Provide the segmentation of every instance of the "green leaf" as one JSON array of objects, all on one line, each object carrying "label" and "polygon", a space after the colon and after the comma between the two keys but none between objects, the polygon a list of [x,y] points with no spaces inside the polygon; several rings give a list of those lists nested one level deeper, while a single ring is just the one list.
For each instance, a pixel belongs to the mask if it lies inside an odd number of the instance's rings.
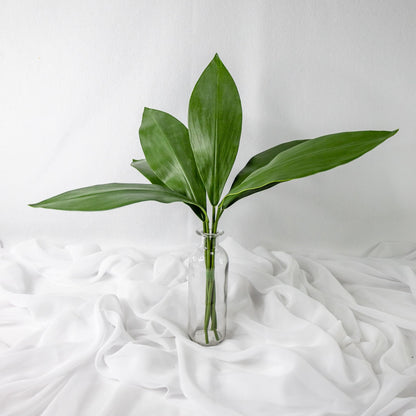
[{"label": "green leaf", "polygon": [[233,182],[232,187],[234,187],[238,185],[242,182],[253,172],[264,166],[274,159],[278,154],[290,148],[302,143],[307,140],[296,140],[294,141],[288,142],[277,145],[252,157],[247,164],[238,174]]},{"label": "green leaf", "polygon": [[[258,154],[251,158],[245,167],[239,172],[232,185],[232,189],[236,187],[241,183],[253,172],[268,164],[271,161],[280,153],[288,149],[306,141],[307,140],[298,140],[280,144]],[[227,208],[239,200],[254,193],[259,192],[274,186],[278,184],[274,182],[259,188],[250,189],[235,196],[235,198],[227,198],[222,205],[222,209]]]},{"label": "green leaf", "polygon": [[[163,183],[152,170],[145,159],[138,160],[132,160],[131,166],[135,168],[147,178],[150,182],[154,184],[163,186],[167,189]],[[206,211],[200,207],[196,205],[192,204],[187,204],[198,217],[202,221],[206,221]]]},{"label": "green leaf", "polygon": [[137,170],[144,176],[153,184],[164,186],[164,184],[157,176],[151,168],[145,159],[135,160],[133,159],[131,166],[135,168]]},{"label": "green leaf", "polygon": [[349,162],[361,156],[394,135],[398,130],[393,131],[367,131],[347,132],[332,134],[305,141],[281,152],[267,162],[267,155],[264,159],[267,163],[261,166],[261,163],[251,165],[240,177],[239,181],[234,183],[230,190],[221,203],[221,208],[225,209],[243,197],[272,186],[278,183],[308,176],[324,171]]},{"label": "green leaf", "polygon": [[206,204],[206,197],[205,190],[199,175],[190,143],[188,131],[186,127],[178,120],[167,113],[153,109],[145,108],[143,114],[142,122],[139,131],[141,144],[148,163],[151,169],[162,182],[169,188],[174,191],[184,195],[190,200],[195,202],[205,208]]},{"label": "green leaf", "polygon": [[73,190],[63,193],[35,204],[30,204],[31,207],[37,207],[61,210],[82,211],[99,211],[112,209],[139,202],[152,200],[164,203],[178,202],[193,203],[181,195],[161,186],[152,184],[137,184],[111,183],[109,184],[97,185]]},{"label": "green leaf", "polygon": [[191,144],[199,172],[212,205],[217,205],[237,154],[240,139],[242,122],[242,112],[240,99],[237,88],[231,76],[219,57],[216,55],[204,71],[196,84],[191,96],[189,106],[189,131]]}]

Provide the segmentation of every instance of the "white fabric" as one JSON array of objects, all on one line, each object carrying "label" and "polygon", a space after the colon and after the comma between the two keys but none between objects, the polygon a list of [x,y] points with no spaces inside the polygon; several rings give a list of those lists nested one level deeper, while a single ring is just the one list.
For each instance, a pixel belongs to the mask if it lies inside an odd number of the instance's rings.
[{"label": "white fabric", "polygon": [[150,414],[159,415],[200,415],[371,416],[416,416],[416,245],[381,244],[364,257],[349,257],[316,253],[292,254],[258,248],[249,252],[229,238],[222,243],[230,257],[228,337],[220,346],[206,348],[191,342],[186,335],[187,297],[185,252],[164,254],[154,258],[130,248],[104,249],[92,244],[60,246],[48,242],[35,240],[22,243],[10,249],[0,248],[0,414],[6,416],[97,416]]}]

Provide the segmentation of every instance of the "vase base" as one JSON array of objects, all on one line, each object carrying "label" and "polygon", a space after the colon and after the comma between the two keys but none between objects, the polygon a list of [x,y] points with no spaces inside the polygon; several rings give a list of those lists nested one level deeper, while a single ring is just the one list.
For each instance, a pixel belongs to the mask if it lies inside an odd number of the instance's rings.
[{"label": "vase base", "polygon": [[[208,343],[205,341],[207,341],[205,332],[203,329],[199,329],[197,330],[191,334],[189,334],[190,339],[195,342],[203,346],[212,346],[220,344],[224,339],[224,335],[220,332],[216,330],[216,335],[213,330],[208,330],[207,333],[208,339]],[[217,333],[217,338],[216,336]]]}]

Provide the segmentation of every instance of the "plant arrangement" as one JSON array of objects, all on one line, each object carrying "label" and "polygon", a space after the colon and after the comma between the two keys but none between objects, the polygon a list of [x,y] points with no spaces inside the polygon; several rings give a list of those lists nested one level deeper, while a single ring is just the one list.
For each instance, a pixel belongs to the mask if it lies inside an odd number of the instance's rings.
[{"label": "plant arrangement", "polygon": [[398,131],[359,131],[331,134],[312,139],[291,141],[277,145],[252,157],[235,178],[228,192],[223,195],[224,188],[238,151],[242,124],[242,109],[238,90],[230,74],[216,54],[198,80],[192,92],[189,103],[188,128],[169,113],[148,108],[144,109],[139,135],[145,159],[133,160],[131,165],[149,180],[149,184],[114,183],[91,186],[63,193],[29,206],[63,210],[88,211],[107,210],[135,203],[152,200],[164,203],[183,202],[189,206],[202,223],[202,229],[208,245],[205,257],[206,279],[205,292],[205,306],[203,328],[206,344],[208,344],[208,330],[212,331],[218,340],[217,329],[215,275],[215,239],[217,235],[219,221],[225,210],[241,199],[284,182],[321,172],[349,162],[361,156],[392,136]]}]

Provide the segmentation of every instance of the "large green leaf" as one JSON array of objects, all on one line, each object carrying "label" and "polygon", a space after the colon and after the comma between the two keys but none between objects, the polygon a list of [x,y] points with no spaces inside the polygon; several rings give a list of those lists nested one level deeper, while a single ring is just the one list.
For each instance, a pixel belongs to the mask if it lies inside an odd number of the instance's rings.
[{"label": "large green leaf", "polygon": [[393,131],[366,131],[348,132],[332,134],[305,141],[289,148],[279,153],[264,165],[252,166],[241,176],[239,181],[233,185],[230,191],[221,202],[221,208],[225,209],[243,197],[278,183],[315,174],[349,162],[361,156],[395,134],[398,130]]},{"label": "large green leaf", "polygon": [[109,184],[98,185],[72,190],[58,195],[35,204],[30,204],[31,207],[37,207],[61,210],[82,211],[99,211],[112,209],[139,202],[152,200],[164,203],[178,202],[193,203],[183,196],[164,187],[152,184],[137,184],[111,183]]},{"label": "large green leaf", "polygon": [[[157,176],[150,167],[145,159],[141,159],[139,160],[133,160],[131,165],[136,169],[152,183],[158,185],[165,186],[161,180]],[[202,221],[206,221],[206,216],[205,211],[198,206],[191,204],[187,204],[192,210]]]},{"label": "large green leaf", "polygon": [[266,165],[276,157],[280,153],[306,141],[307,140],[297,140],[288,142],[277,145],[252,157],[243,169],[239,172],[234,181],[231,187],[236,187],[242,182],[253,172]]},{"label": "large green leaf", "polygon": [[206,197],[205,190],[197,169],[189,139],[188,129],[178,120],[169,114],[161,111],[145,108],[143,114],[142,122],[139,131],[140,139],[144,154],[149,165],[158,178],[168,187],[172,190],[181,194],[186,195],[188,199],[195,202],[204,207],[206,206]]},{"label": "large green leaf", "polygon": [[[268,164],[271,161],[280,153],[288,149],[306,141],[307,140],[298,140],[280,144],[258,154],[251,158],[245,167],[239,172],[232,185],[232,189],[236,188],[241,183],[253,172]],[[242,198],[267,189],[276,185],[278,182],[273,182],[259,188],[249,189],[237,195],[233,198],[226,199],[222,205],[222,209],[227,208]]]},{"label": "large green leaf", "polygon": [[189,129],[190,139],[197,166],[209,198],[213,205],[217,205],[237,154],[241,132],[242,118],[242,112],[240,99],[237,88],[231,76],[219,57],[216,55],[204,71],[196,84],[191,96],[189,106]]},{"label": "large green leaf", "polygon": [[135,160],[133,159],[131,166],[135,168],[137,170],[144,176],[153,184],[164,186],[164,184],[157,176],[151,168],[145,159]]}]

